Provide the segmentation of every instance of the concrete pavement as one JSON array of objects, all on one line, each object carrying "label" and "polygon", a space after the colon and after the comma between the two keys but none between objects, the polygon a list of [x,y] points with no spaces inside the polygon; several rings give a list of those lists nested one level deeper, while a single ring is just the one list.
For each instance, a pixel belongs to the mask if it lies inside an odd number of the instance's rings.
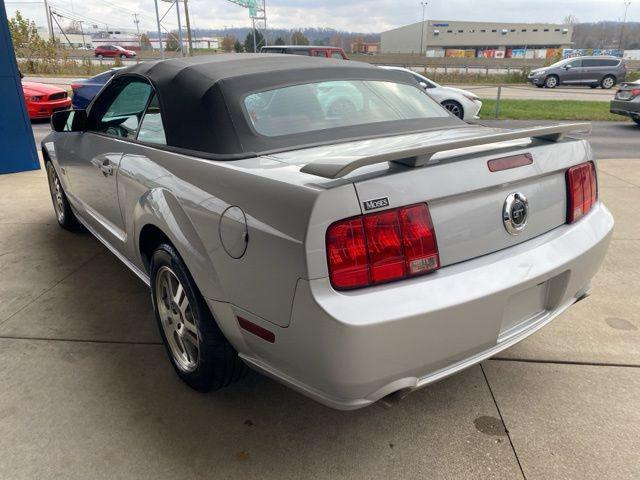
[{"label": "concrete pavement", "polygon": [[640,477],[640,419],[637,400],[640,396],[640,285],[637,268],[640,263],[640,221],[634,210],[640,199],[640,163],[628,160],[603,160],[600,164],[600,195],[616,215],[617,226],[605,266],[594,280],[594,293],[541,331],[492,360],[412,394],[388,410],[378,405],[354,412],[332,411],[256,373],[220,392],[204,395],[188,389],[175,376],[159,341],[150,306],[148,289],[89,234],[72,234],[56,227],[44,171],[0,176],[0,244],[0,393],[0,478],[22,479],[307,478],[347,479],[398,478],[518,478],[537,479],[602,478],[631,479]]}]

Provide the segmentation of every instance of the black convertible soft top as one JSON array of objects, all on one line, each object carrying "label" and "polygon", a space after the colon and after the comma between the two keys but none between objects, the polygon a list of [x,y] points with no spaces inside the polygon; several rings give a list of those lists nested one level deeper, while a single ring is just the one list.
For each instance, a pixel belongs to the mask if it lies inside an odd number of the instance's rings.
[{"label": "black convertible soft top", "polygon": [[374,123],[273,137],[263,136],[253,130],[242,106],[244,97],[250,93],[295,84],[333,80],[379,80],[418,85],[413,77],[404,72],[382,69],[365,63],[294,55],[266,54],[222,54],[209,56],[199,56],[141,63],[118,72],[113,80],[133,75],[145,77],[157,91],[168,148],[214,159],[239,159],[274,152],[348,140],[406,133],[447,126],[460,126],[462,122],[452,117]]}]

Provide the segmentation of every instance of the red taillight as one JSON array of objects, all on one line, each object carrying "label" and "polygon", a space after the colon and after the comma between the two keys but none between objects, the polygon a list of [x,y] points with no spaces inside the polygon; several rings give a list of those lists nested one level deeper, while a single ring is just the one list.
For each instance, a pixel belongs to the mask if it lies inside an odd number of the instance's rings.
[{"label": "red taillight", "polygon": [[353,288],[370,284],[369,264],[362,217],[336,223],[331,226],[327,234],[327,253],[330,275],[332,282],[336,288]]},{"label": "red taillight", "polygon": [[432,271],[439,268],[439,258],[435,235],[430,215],[427,206],[424,204],[404,208],[400,210],[399,214],[401,221],[406,267],[407,274],[412,276]]},{"label": "red taillight", "polygon": [[412,206],[370,214],[337,222],[328,227],[326,239],[328,264],[331,283],[337,289],[352,289],[427,273],[440,267],[437,246],[431,218],[426,203]]},{"label": "red taillight", "polygon": [[640,89],[632,89],[631,92],[632,97],[634,97],[640,94]]},{"label": "red taillight", "polygon": [[73,91],[74,91],[82,86],[82,84],[80,84],[72,83],[70,86]]},{"label": "red taillight", "polygon": [[588,213],[597,200],[597,185],[595,167],[592,161],[569,168],[566,173],[568,210],[567,217],[567,223],[572,223],[578,220]]}]

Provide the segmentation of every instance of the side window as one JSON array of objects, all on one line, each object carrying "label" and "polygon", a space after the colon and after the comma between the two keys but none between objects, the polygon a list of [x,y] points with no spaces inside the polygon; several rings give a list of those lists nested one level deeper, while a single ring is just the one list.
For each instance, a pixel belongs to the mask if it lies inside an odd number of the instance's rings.
[{"label": "side window", "polygon": [[577,59],[570,62],[567,64],[569,65],[573,68],[578,68],[582,66],[582,61],[581,59]]},{"label": "side window", "polygon": [[89,113],[89,130],[117,137],[132,139],[136,137],[139,124],[153,90],[149,84],[141,80],[135,79],[121,78],[110,84],[107,88],[96,100]]},{"label": "side window", "polygon": [[611,67],[618,66],[618,65],[620,62],[619,60],[609,59],[605,60],[602,60],[603,66]]},{"label": "side window", "polygon": [[141,123],[137,138],[138,141],[162,145],[166,145],[166,139],[159,106],[157,95],[154,94],[145,113]]},{"label": "side window", "polygon": [[334,58],[339,59],[343,59],[343,58],[340,52],[336,51],[334,51],[331,53],[331,57]]},{"label": "side window", "polygon": [[288,49],[286,53],[291,54],[305,56],[310,56],[310,51],[305,49]]},{"label": "side window", "polygon": [[601,66],[601,62],[603,61],[596,59],[584,59],[582,62],[582,66],[585,67],[594,67]]},{"label": "side window", "polygon": [[325,57],[327,56],[325,51],[321,50],[312,50],[312,56],[321,57]]}]

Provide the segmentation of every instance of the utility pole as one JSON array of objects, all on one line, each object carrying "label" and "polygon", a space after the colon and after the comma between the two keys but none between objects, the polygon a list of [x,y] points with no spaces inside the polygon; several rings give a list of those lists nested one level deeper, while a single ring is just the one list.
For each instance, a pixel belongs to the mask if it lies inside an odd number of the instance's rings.
[{"label": "utility pole", "polygon": [[136,26],[138,42],[140,48],[142,51],[142,46],[139,28],[139,24],[138,13],[133,13],[134,21],[134,22]]},{"label": "utility pole", "polygon": [[82,37],[83,49],[86,47],[85,37],[84,34],[83,25],[83,21],[79,21],[80,28]]},{"label": "utility pole", "polygon": [[422,7],[422,15],[421,30],[420,51],[420,52],[421,57],[424,53],[424,29],[425,15],[425,11],[427,4],[427,2],[425,2],[421,1],[420,3]]},{"label": "utility pole", "polygon": [[154,0],[156,17],[157,23],[157,28],[159,47],[161,55],[161,58],[164,59],[165,57],[164,51],[164,47],[162,43],[162,37],[160,19],[158,7],[158,0]]},{"label": "utility pole", "polygon": [[44,5],[46,14],[47,26],[49,32],[49,36],[52,41],[55,41],[55,37],[53,29],[53,26],[51,18],[51,11],[47,0],[44,0]]},{"label": "utility pole", "polygon": [[631,3],[630,1],[625,1],[624,3],[625,7],[625,11],[623,20],[620,31],[620,35],[618,45],[618,50],[622,50],[622,43],[625,25],[627,17],[628,6],[629,7]]},{"label": "utility pole", "polygon": [[134,13],[132,14],[134,18],[134,22],[136,26],[138,38],[139,36],[140,38],[139,23],[140,22],[138,18],[139,14],[138,13]]},{"label": "utility pole", "polygon": [[254,53],[258,52],[257,51],[256,38],[256,34],[255,19],[253,16],[252,19],[253,43]]},{"label": "utility pole", "polygon": [[185,12],[185,20],[187,32],[188,52],[190,56],[192,55],[192,51],[193,45],[192,35],[188,7],[188,0],[183,0]]},{"label": "utility pole", "polygon": [[175,0],[177,17],[178,26],[178,30],[179,38],[180,50],[181,54],[183,57],[185,56],[184,49],[183,41],[182,28],[180,15],[179,0]]}]

